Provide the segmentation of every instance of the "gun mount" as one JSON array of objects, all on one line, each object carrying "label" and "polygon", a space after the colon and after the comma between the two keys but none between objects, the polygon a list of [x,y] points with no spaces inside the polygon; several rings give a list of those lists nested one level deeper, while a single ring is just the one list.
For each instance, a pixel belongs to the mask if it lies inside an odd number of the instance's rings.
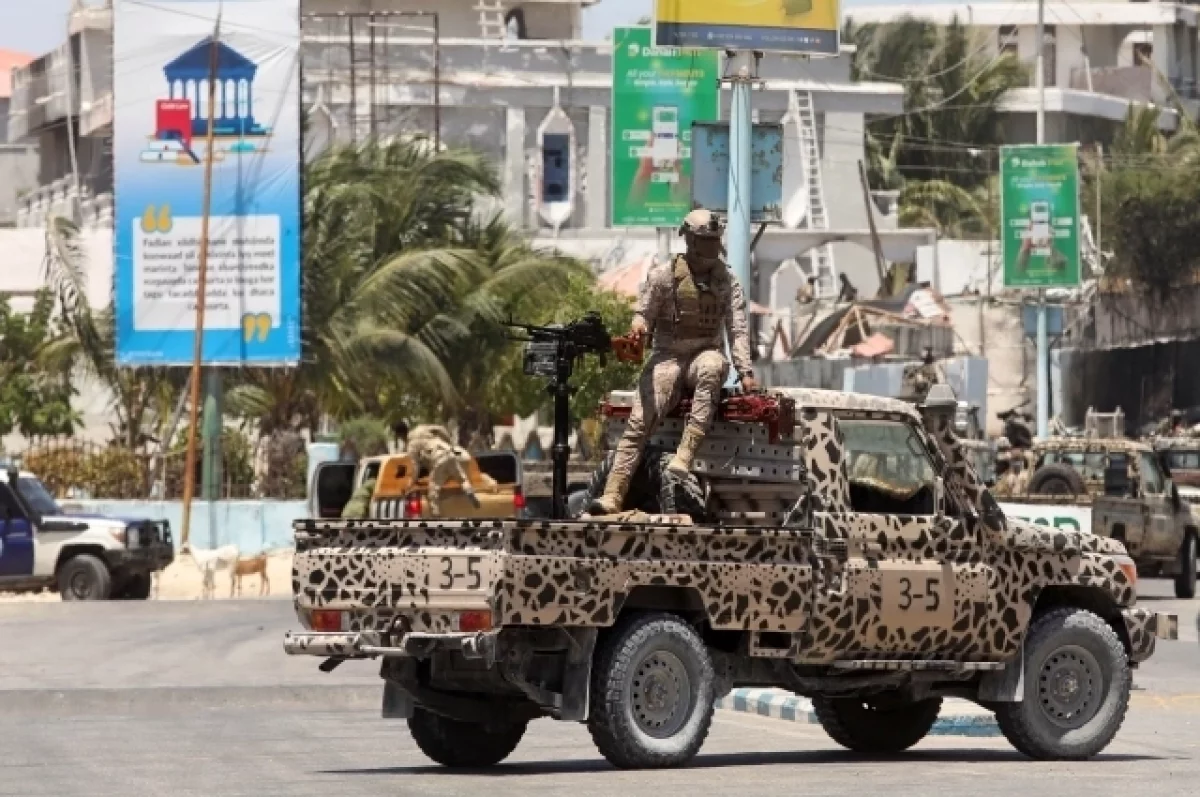
[{"label": "gun mount", "polygon": [[613,351],[612,339],[600,315],[590,311],[580,319],[564,325],[537,326],[509,321],[507,326],[525,331],[527,337],[513,338],[524,343],[523,370],[526,375],[544,377],[550,380],[546,390],[554,397],[554,439],[551,451],[553,467],[552,484],[552,519],[566,518],[567,473],[570,451],[569,441],[570,419],[569,398],[574,389],[569,383],[576,361],[589,354],[598,356],[602,367],[607,364],[607,355]]}]

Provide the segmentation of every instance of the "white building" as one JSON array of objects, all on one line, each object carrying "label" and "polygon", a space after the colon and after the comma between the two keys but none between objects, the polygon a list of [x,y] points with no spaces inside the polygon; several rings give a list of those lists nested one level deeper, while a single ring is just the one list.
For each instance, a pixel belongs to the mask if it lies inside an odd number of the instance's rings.
[{"label": "white building", "polygon": [[[1071,3],[1048,1],[1044,6],[1045,37],[1043,47],[1047,142],[1090,142],[1107,140],[1126,115],[1131,104],[1152,104],[1165,108],[1159,123],[1165,131],[1175,128],[1175,113],[1165,109],[1171,89],[1194,118],[1200,108],[1197,91],[1200,78],[1197,25],[1200,8],[1178,3],[1081,0]],[[985,54],[1013,52],[1030,66],[1030,87],[1010,91],[1004,102],[1006,140],[1011,143],[1035,142],[1038,95],[1033,78],[1037,51],[1037,3],[1017,2],[950,3],[906,6],[896,5],[856,6],[845,13],[856,24],[896,22],[908,16],[948,25],[955,19],[981,33]]]}]

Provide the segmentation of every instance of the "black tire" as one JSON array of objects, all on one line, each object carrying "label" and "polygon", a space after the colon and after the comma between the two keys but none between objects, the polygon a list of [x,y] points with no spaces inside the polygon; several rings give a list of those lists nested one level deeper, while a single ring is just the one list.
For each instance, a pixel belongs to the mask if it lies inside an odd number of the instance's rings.
[{"label": "black tire", "polygon": [[628,769],[674,767],[686,763],[697,754],[709,731],[715,707],[715,680],[711,659],[703,642],[693,628],[674,614],[655,613],[626,616],[605,636],[598,649],[593,664],[589,730],[600,753],[616,767]]},{"label": "black tire", "polygon": [[1180,552],[1180,568],[1175,580],[1175,594],[1177,598],[1186,599],[1195,598],[1197,582],[1197,538],[1195,532],[1187,531]]},{"label": "black tire", "polygon": [[417,707],[407,722],[414,740],[423,753],[436,763],[452,768],[481,768],[498,764],[515,750],[527,727],[527,721],[491,725],[453,720]]},{"label": "black tire", "polygon": [[893,704],[859,698],[840,698],[819,696],[812,699],[814,711],[819,722],[830,738],[842,746],[859,753],[877,755],[901,753],[921,741],[931,730],[939,715],[942,703],[941,697],[907,703]]},{"label": "black tire", "polygon": [[152,587],[152,575],[148,573],[135,573],[128,576],[122,584],[115,597],[120,600],[148,600]]},{"label": "black tire", "polygon": [[77,554],[64,563],[59,569],[58,583],[61,599],[65,601],[109,600],[112,592],[112,581],[110,572],[104,562],[97,557],[89,554]]},{"label": "black tire", "polygon": [[1079,496],[1086,493],[1086,487],[1082,478],[1078,472],[1068,465],[1054,463],[1045,465],[1037,470],[1032,476],[1029,483],[1028,492],[1033,495],[1048,495]]},{"label": "black tire", "polygon": [[[624,510],[638,510],[651,514],[686,514],[696,522],[705,522],[708,518],[703,487],[695,474],[680,476],[669,471],[667,467],[674,453],[647,446],[641,457],[624,502]],[[582,506],[581,512],[603,494],[615,453],[610,452],[593,474],[588,486],[578,505],[573,501],[572,506]]]},{"label": "black tire", "polygon": [[1089,611],[1067,607],[1052,610],[1033,619],[1024,646],[1025,689],[1023,702],[996,703],[994,707],[998,724],[1004,735],[1017,750],[1032,758],[1044,760],[1083,760],[1097,755],[1112,741],[1123,722],[1128,706],[1132,681],[1128,658],[1121,640],[1105,620]]}]

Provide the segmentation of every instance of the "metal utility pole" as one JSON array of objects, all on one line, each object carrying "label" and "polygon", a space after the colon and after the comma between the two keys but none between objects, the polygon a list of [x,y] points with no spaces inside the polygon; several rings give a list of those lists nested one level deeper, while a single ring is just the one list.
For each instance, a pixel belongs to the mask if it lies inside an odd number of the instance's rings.
[{"label": "metal utility pole", "polygon": [[[1037,393],[1036,410],[1037,436],[1042,439],[1048,437],[1049,407],[1049,359],[1047,325],[1047,313],[1044,290],[1039,290],[1037,311],[1036,344],[1037,373],[1036,384]],[[1037,145],[1045,144],[1045,76],[1044,72],[1045,26],[1045,0],[1038,0],[1036,39],[1036,83],[1038,98],[1036,121]]]},{"label": "metal utility pole", "polygon": [[197,428],[199,423],[200,391],[207,281],[208,252],[215,128],[216,80],[220,31],[220,17],[218,16],[211,40],[207,103],[208,116],[207,121],[206,152],[200,242],[199,247],[193,360],[190,379],[190,419],[184,480],[182,531],[182,544],[187,544],[189,540],[191,513],[191,503],[195,489],[196,443]]},{"label": "metal utility pole", "polygon": [[[752,147],[752,89],[758,78],[758,64],[762,53],[727,51],[727,65],[725,79],[731,86],[731,108],[729,130],[730,161],[728,190],[727,253],[728,263],[749,302],[755,293],[751,280],[750,260],[752,244],[751,229]],[[736,382],[736,372],[731,368],[729,372],[729,384]]]}]

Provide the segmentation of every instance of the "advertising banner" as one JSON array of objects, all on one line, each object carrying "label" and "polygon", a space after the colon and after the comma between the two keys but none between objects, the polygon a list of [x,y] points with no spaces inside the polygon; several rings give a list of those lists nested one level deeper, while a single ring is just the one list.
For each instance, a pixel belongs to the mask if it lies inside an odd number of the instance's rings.
[{"label": "advertising banner", "polygon": [[[760,123],[752,125],[751,144],[751,192],[750,217],[752,223],[779,222],[782,214],[783,128],[781,124]],[[720,213],[727,213],[730,161],[730,143],[729,122],[695,123],[692,133],[695,162],[693,185],[693,204]]]},{"label": "advertising banner", "polygon": [[833,55],[839,54],[840,8],[838,0],[655,0],[656,43],[661,45]]},{"label": "advertising banner", "polygon": [[1092,532],[1092,511],[1090,506],[1057,506],[1053,505],[998,502],[1006,517],[1015,518],[1053,529],[1088,533]]},{"label": "advertising banner", "polygon": [[692,122],[716,120],[718,116],[718,54],[714,51],[687,51],[676,48],[653,46],[649,27],[615,28],[614,33],[613,77],[612,190],[612,226],[677,226],[692,208]]},{"label": "advertising banner", "polygon": [[1055,145],[1016,145],[1001,147],[1001,235],[1004,266],[1004,283],[1006,287],[1048,288],[1077,286],[1081,279],[1079,185],[1077,144]]},{"label": "advertising banner", "polygon": [[[193,356],[204,189],[205,163],[213,161],[203,351],[204,364],[294,365],[300,358],[300,209],[299,0],[116,0],[114,7],[114,156],[116,360],[121,366],[190,365]],[[209,82],[214,73],[213,146],[208,148]]]}]

